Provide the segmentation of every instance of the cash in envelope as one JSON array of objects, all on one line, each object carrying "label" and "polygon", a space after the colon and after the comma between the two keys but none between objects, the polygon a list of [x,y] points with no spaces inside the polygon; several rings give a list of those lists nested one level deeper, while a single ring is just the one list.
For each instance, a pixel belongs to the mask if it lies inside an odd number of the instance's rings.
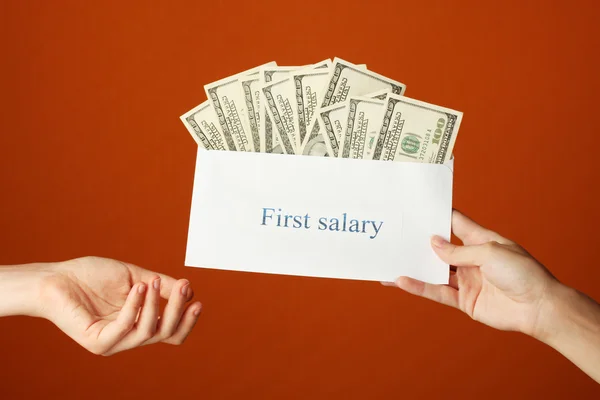
[{"label": "cash in envelope", "polygon": [[429,246],[429,237],[435,233],[449,239],[452,202],[453,150],[462,117],[460,112],[406,97],[404,84],[368,70],[366,65],[356,65],[338,58],[302,66],[279,66],[271,62],[205,85],[207,100],[180,117],[198,146],[198,151],[185,265],[230,270],[350,279],[389,281],[403,275],[433,283],[448,283],[448,265],[439,260]]}]

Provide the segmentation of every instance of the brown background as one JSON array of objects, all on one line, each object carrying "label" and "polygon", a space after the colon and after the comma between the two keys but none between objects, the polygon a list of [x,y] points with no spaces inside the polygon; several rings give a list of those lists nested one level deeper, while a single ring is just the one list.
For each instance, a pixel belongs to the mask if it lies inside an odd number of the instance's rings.
[{"label": "brown background", "polygon": [[121,259],[179,277],[189,278],[205,308],[197,329],[183,347],[156,345],[105,358],[87,353],[46,321],[17,317],[0,319],[0,398],[254,398],[258,399],[285,398],[543,398],[598,398],[600,388],[556,352],[523,335],[496,331],[474,322],[461,313],[374,283],[264,275],[184,268],[184,259],[196,147],[178,117],[205,99],[202,85],[273,59],[281,65],[301,65],[336,55],[407,83],[407,95],[465,112],[456,150],[455,206],[480,222],[523,244],[565,282],[600,300],[598,260],[599,182],[600,13],[596,1],[373,1],[233,2],[219,1],[160,2],[6,1],[0,2],[1,84],[0,155],[0,264],[61,260],[88,254]]}]

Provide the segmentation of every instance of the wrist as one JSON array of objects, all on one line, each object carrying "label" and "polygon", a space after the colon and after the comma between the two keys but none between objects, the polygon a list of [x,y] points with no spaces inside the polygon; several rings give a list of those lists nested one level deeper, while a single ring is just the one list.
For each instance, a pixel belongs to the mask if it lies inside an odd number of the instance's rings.
[{"label": "wrist", "polygon": [[580,292],[557,281],[550,288],[541,305],[536,328],[531,336],[556,349],[562,343],[574,335],[578,335],[580,330],[599,330],[598,317],[598,304]]},{"label": "wrist", "polygon": [[45,282],[54,275],[55,264],[51,263],[33,263],[29,264],[12,266],[0,266],[0,316],[19,315],[37,317],[43,317],[46,306],[42,300]]},{"label": "wrist", "polygon": [[538,340],[546,344],[554,338],[558,333],[558,329],[560,328],[559,315],[563,313],[562,306],[563,299],[570,288],[557,281],[553,281],[546,289],[537,309],[536,323],[532,331],[526,333]]}]

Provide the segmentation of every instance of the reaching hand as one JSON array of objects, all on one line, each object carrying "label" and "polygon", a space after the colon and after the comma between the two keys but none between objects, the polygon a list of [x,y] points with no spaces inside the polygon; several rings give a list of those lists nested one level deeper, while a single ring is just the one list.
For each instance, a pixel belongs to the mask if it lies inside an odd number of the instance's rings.
[{"label": "reaching hand", "polygon": [[[157,274],[133,265],[114,260],[95,257],[86,257],[50,265],[49,272],[43,280],[40,291],[41,307],[40,314],[50,320],[70,337],[94,354],[109,355],[139,346],[161,342],[171,344],[181,344],[192,330],[201,311],[201,304],[197,302],[186,306],[187,302],[193,297],[193,292],[187,280],[176,280],[168,276]],[[161,297],[169,300],[161,317],[159,301]]]},{"label": "reaching hand", "polygon": [[520,246],[494,232],[480,226],[459,212],[454,210],[452,218],[452,228],[455,235],[463,242],[463,246],[454,245],[439,237],[433,237],[432,242],[433,249],[443,261],[457,268],[451,268],[449,285],[434,285],[421,282],[407,277],[400,277],[395,284],[406,291],[462,310],[472,318],[497,329],[519,331],[532,335],[539,335],[539,321],[546,317],[545,300],[558,282],[546,269]]}]

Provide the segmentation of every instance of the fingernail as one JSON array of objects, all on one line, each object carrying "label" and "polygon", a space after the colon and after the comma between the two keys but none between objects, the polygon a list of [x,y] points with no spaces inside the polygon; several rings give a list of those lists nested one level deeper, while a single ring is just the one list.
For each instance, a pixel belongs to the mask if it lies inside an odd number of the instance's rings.
[{"label": "fingernail", "polygon": [[186,283],[181,289],[181,294],[184,296],[186,296],[188,291],[189,285],[189,283]]},{"label": "fingernail", "polygon": [[201,306],[199,306],[195,311],[194,309],[193,315],[197,317],[198,316],[200,315],[201,310]]},{"label": "fingernail", "polygon": [[140,294],[144,293],[146,289],[146,285],[143,283],[141,283],[138,288],[138,293]]},{"label": "fingernail", "polygon": [[160,285],[161,281],[159,277],[158,279],[157,279],[153,282],[153,286],[155,290],[156,290],[160,289]]},{"label": "fingernail", "polygon": [[442,248],[448,243],[446,240],[439,236],[433,236],[431,240],[432,245],[438,248]]}]

